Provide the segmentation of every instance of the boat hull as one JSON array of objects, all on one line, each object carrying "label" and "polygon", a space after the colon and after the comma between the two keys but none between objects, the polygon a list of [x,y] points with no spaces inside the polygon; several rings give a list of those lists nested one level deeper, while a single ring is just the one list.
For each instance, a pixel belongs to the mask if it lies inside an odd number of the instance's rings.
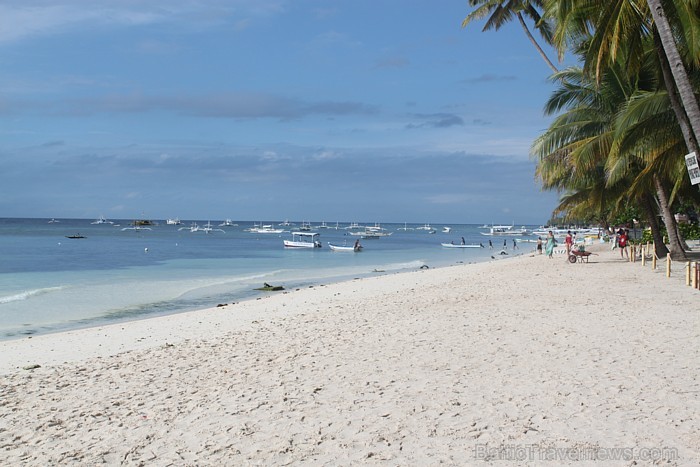
[{"label": "boat hull", "polygon": [[446,248],[482,248],[483,246],[479,244],[459,244],[441,243],[442,246]]},{"label": "boat hull", "polygon": [[329,248],[333,251],[350,252],[358,252],[362,250],[361,246],[357,248],[356,248],[352,246],[346,246],[334,245],[330,243],[328,243]]},{"label": "boat hull", "polygon": [[284,240],[284,247],[289,248],[320,248],[321,246],[322,245],[312,242],[300,242],[296,241]]}]

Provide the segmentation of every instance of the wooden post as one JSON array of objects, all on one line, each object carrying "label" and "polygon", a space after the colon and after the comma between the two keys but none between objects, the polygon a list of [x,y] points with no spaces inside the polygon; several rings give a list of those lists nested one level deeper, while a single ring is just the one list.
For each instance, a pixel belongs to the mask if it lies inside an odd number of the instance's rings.
[{"label": "wooden post", "polygon": [[698,262],[693,262],[692,265],[692,288],[697,289],[698,287],[698,272],[700,272],[698,268]]},{"label": "wooden post", "polygon": [[691,262],[689,261],[687,261],[686,266],[687,270],[686,271],[686,286],[690,286],[691,282]]},{"label": "wooden post", "polygon": [[669,278],[670,278],[671,274],[671,257],[670,253],[667,253],[666,268],[666,277]]},{"label": "wooden post", "polygon": [[631,255],[630,260],[632,262],[636,262],[636,245],[634,244],[632,244],[630,250]]},{"label": "wooden post", "polygon": [[647,244],[643,246],[642,252],[642,256],[641,260],[642,262],[642,266],[645,266],[646,264],[646,252],[648,248],[648,242]]}]

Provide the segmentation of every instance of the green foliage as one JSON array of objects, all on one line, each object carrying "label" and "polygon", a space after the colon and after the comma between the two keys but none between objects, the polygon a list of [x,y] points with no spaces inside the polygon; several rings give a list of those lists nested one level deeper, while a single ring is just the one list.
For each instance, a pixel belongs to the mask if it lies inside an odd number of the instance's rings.
[{"label": "green foliage", "polygon": [[[679,231],[683,239],[688,240],[695,240],[700,239],[700,224],[696,223],[691,224],[678,224]],[[644,230],[641,240],[642,243],[652,242],[654,241],[650,230],[646,229],[648,230]],[[668,237],[666,229],[662,224],[661,229],[661,233],[664,238]]]}]

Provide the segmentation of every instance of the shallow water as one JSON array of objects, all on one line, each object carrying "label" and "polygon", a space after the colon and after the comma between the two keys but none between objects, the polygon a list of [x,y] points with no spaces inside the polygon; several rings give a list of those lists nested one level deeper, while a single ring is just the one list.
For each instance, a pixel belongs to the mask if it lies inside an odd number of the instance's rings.
[{"label": "shallow water", "polygon": [[[45,219],[0,219],[0,339],[5,339],[193,310],[246,299],[263,293],[254,289],[266,282],[289,289],[354,277],[454,264],[487,261],[494,255],[498,258],[505,239],[494,237],[494,250],[488,248],[489,237],[481,235],[485,230],[476,225],[451,224],[451,233],[442,233],[442,225],[435,225],[436,234],[423,230],[403,230],[404,224],[382,224],[391,237],[361,240],[364,247],[361,253],[335,252],[326,247],[328,243],[352,245],[357,237],[348,234],[347,223],[340,223],[340,229],[313,229],[321,234],[322,249],[285,249],[281,242],[291,234],[255,234],[244,231],[254,223],[244,221],[233,227],[218,227],[218,222],[211,223],[226,232],[191,232],[185,229],[192,221],[179,225],[168,225],[163,221],[147,230],[121,230],[129,225],[129,221],[117,221],[113,224],[92,224],[90,219],[61,219],[54,224]],[[440,242],[460,243],[462,236],[467,243],[485,244],[485,248],[454,249],[441,247]],[[532,251],[535,243],[518,243],[519,249],[513,251],[512,238],[507,238],[506,244],[509,255]],[[86,238],[70,239],[65,237],[79,233]],[[197,221],[201,227],[208,221]],[[409,228],[422,227],[408,224]]]}]

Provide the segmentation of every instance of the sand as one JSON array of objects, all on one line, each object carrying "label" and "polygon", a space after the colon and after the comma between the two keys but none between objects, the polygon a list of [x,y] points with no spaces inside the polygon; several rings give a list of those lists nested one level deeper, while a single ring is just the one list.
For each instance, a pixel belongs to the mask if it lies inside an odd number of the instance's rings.
[{"label": "sand", "polygon": [[700,292],[685,286],[679,267],[670,279],[660,270],[620,260],[618,253],[599,248],[588,264],[568,264],[560,254],[553,259],[529,254],[510,259],[372,277],[284,292],[227,306],[161,318],[0,343],[0,465],[282,465],[302,463],[312,465],[464,465],[481,464],[583,465],[610,458],[606,465],[700,465]]}]

